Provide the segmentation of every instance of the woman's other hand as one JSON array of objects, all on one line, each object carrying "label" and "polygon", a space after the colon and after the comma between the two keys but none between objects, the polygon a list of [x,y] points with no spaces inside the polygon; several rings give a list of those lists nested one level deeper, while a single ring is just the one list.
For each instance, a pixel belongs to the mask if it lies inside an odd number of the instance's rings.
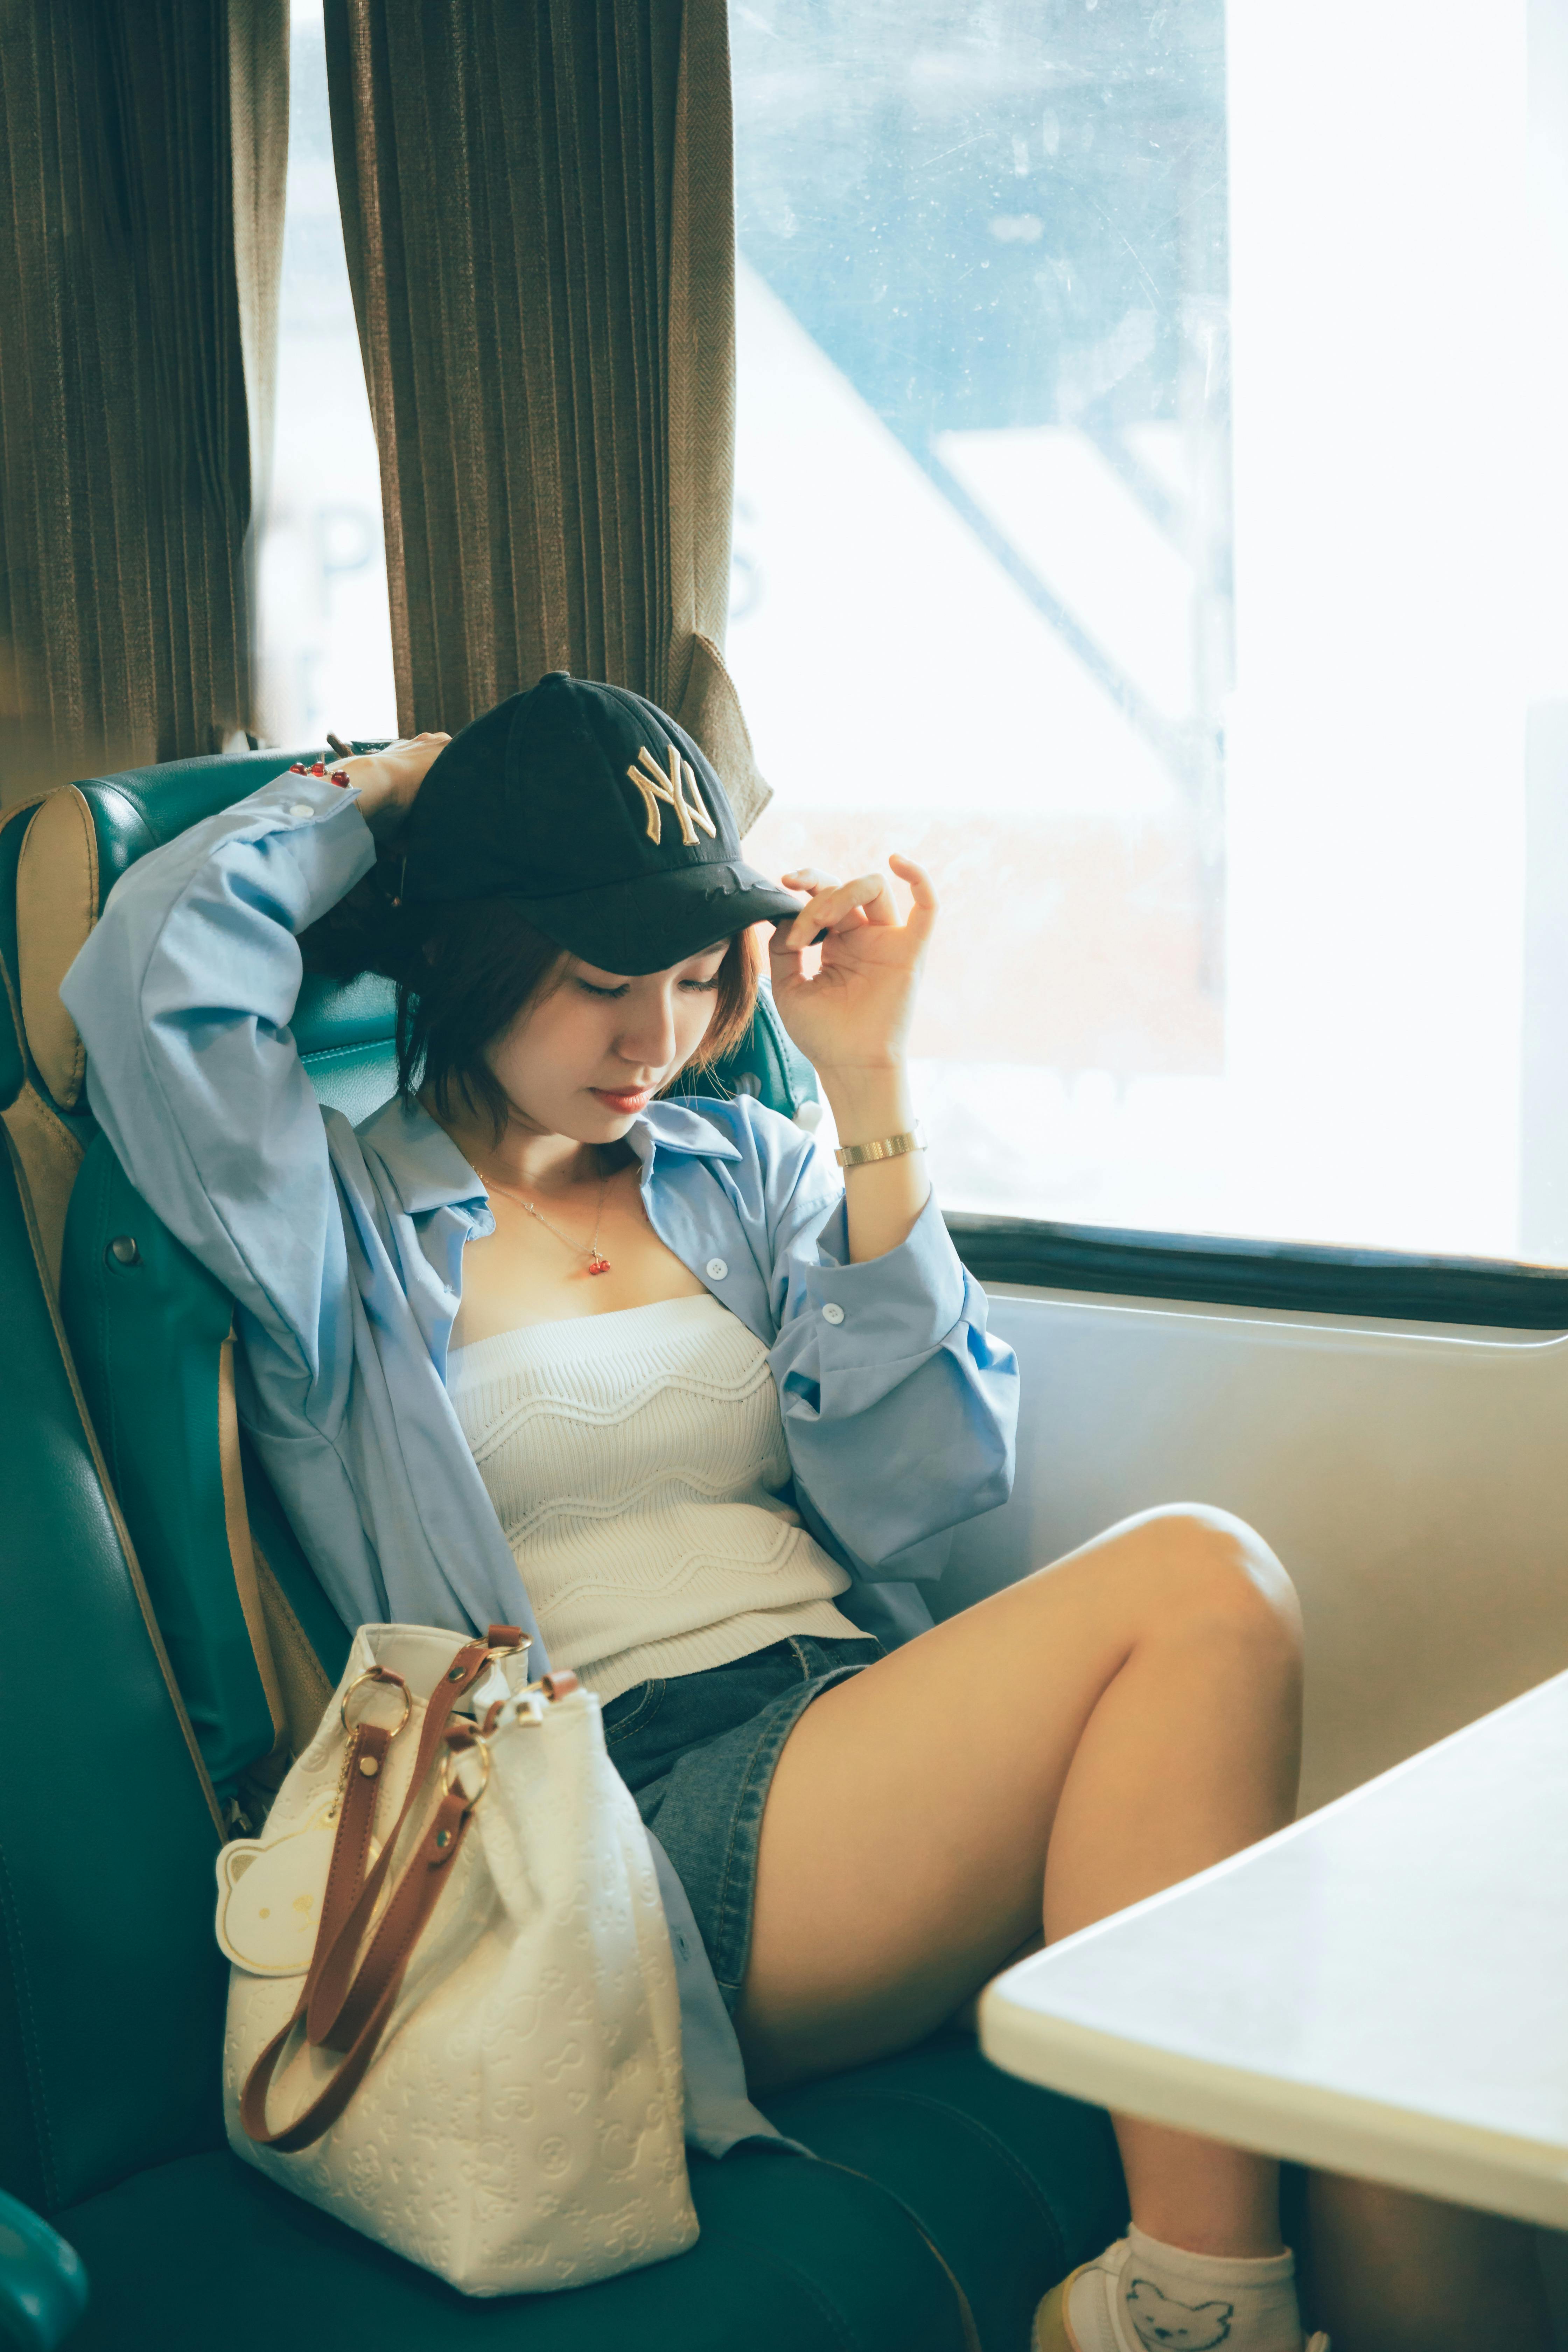
[{"label": "woman's other hand", "polygon": [[414,738],[395,741],[376,753],[345,759],[336,763],[336,771],[346,775],[351,784],[358,788],[360,812],[375,837],[384,840],[398,829],[411,808],[428,769],[451,739],[448,733],[426,731]]},{"label": "woman's other hand", "polygon": [[[809,893],[807,903],[793,920],[775,926],[769,948],[774,1001],[793,1042],[811,1060],[832,1100],[836,1083],[899,1071],[904,1060],[921,969],[936,919],[937,896],[923,868],[896,855],[889,865],[911,891],[913,901],[908,919],[900,923],[887,879],[871,874],[840,885],[811,868],[782,876],[784,887]],[[803,969],[805,950],[823,932],[819,970],[808,978]]]}]

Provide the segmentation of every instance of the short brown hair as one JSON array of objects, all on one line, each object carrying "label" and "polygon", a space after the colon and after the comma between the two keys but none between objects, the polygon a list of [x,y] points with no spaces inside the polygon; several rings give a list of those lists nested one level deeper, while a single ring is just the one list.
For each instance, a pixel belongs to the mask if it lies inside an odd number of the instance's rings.
[{"label": "short brown hair", "polygon": [[[403,908],[387,894],[384,862],[341,904],[300,938],[307,967],[345,980],[365,971],[380,971],[396,986],[397,1092],[406,1103],[427,1087],[438,1114],[452,1117],[460,1098],[489,1116],[497,1143],[507,1127],[510,1101],[486,1058],[489,1046],[525,1011],[554,990],[569,961],[566,952],[523,919],[506,898]],[[752,932],[748,929],[732,935],[717,975],[714,1013],[698,1052],[686,1067],[701,1070],[719,1061],[744,1036],[752,1018],[761,964]]]}]

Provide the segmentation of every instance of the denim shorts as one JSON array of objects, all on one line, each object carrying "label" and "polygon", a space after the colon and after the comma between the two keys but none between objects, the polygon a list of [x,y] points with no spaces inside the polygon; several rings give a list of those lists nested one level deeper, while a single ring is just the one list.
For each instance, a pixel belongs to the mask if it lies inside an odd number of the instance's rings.
[{"label": "denim shorts", "polygon": [[726,1665],[634,1685],[605,1706],[602,1717],[608,1753],[683,1883],[724,2000],[733,2009],[748,1962],[762,1820],[771,1780],[784,1743],[805,1709],[826,1690],[881,1657],[874,1637],[822,1639],[791,1636]]}]

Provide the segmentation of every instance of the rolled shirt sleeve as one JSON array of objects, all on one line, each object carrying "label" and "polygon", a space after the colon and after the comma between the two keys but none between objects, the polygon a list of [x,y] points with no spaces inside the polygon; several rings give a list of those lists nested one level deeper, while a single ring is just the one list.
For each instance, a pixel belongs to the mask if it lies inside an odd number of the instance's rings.
[{"label": "rolled shirt sleeve", "polygon": [[1018,1368],[1012,1350],[987,1334],[985,1294],[963,1267],[932,1195],[903,1244],[876,1259],[851,1264],[843,1191],[830,1190],[816,1154],[781,1231],[773,1266],[779,1331],[771,1356],[798,1490],[868,1578],[915,1578],[941,1573],[949,1546],[936,1538],[1005,1500],[1013,1485]]},{"label": "rolled shirt sleeve", "polygon": [[346,1245],[323,1118],[289,1032],[302,972],[296,934],[326,911],[374,864],[375,848],[353,792],[315,778],[287,775],[138,861],[119,881],[59,992],[88,1049],[88,1102],[127,1173],[180,1241],[225,1285],[313,1389],[325,1372],[333,1390],[345,1368],[321,1360],[342,1352],[337,1307],[347,1287]]}]

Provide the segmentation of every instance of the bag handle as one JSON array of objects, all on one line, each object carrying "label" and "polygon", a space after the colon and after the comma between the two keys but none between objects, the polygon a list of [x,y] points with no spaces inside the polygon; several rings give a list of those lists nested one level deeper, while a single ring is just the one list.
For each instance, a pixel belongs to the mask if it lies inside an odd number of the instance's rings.
[{"label": "bag handle", "polygon": [[[439,1896],[447,1865],[460,1849],[469,1815],[489,1776],[470,1801],[450,1780],[384,1914],[357,1984],[352,1981],[354,1958],[404,1827],[421,1792],[426,1773],[443,1742],[453,1751],[473,1748],[476,1735],[467,1727],[449,1729],[450,1712],[492,1659],[524,1647],[526,1637],[515,1626],[492,1624],[484,1642],[469,1641],[459,1648],[428,1702],[405,1801],[374,1867],[366,1868],[382,1768],[398,1730],[363,1721],[353,1727],[344,1764],[339,1819],[312,1959],[293,2013],[252,2066],[241,2095],[241,2118],[251,2140],[289,2152],[309,2145],[335,2121],[370,2064],[414,1948]],[[344,2063],[321,2095],[285,2133],[269,2134],[265,2120],[266,2095],[283,2045],[302,2019],[310,2042],[346,2051]],[[402,1676],[377,1665],[363,1677],[398,1685],[408,1696]],[[352,2021],[340,2020],[352,1990],[356,1993]],[[395,1916],[398,1924],[391,1945],[386,1932]],[[352,1684],[342,1703],[345,1724]],[[310,2030],[315,2015],[323,2020],[320,2032]]]},{"label": "bag handle", "polygon": [[[394,2008],[416,1946],[447,1884],[446,1874],[462,1848],[468,1822],[486,1782],[469,1798],[454,1777],[448,1783],[384,1913],[353,1990],[359,2017],[354,2035],[331,2081],[291,2125],[273,2132],[266,2123],[266,2098],[282,2050],[308,2006],[305,1989],[291,2016],[258,2055],[248,2074],[240,2099],[241,2122],[249,2138],[258,2146],[294,2154],[310,2146],[338,2120],[369,2067]],[[459,1753],[477,1745],[475,1733],[464,1727],[444,1734],[449,1752]]]},{"label": "bag handle", "polygon": [[[342,2049],[338,2028],[358,1951],[405,1826],[421,1795],[427,1772],[446,1734],[448,1716],[496,1654],[507,1654],[521,1646],[524,1637],[517,1627],[491,1625],[484,1641],[471,1640],[459,1647],[427,1704],[421,1737],[404,1804],[374,1865],[366,1870],[369,1822],[356,1868],[351,1862],[340,1874],[337,1860],[350,1821],[347,1791],[305,1994],[307,2038],[312,2045]],[[373,1815],[379,1778],[368,1775],[369,1812]]]},{"label": "bag handle", "polygon": [[[350,1685],[340,1705],[341,1717],[350,1735],[334,1808],[339,1817],[304,1996],[308,2004],[337,1930],[327,1936],[321,1931],[329,1920],[336,1922],[352,1909],[364,1878],[382,1772],[392,1744],[406,1722],[412,1703],[404,1677],[376,1664]],[[365,1720],[349,1727],[348,1708],[355,1688],[371,1680],[399,1690],[405,1706],[399,1724],[390,1728]]]}]

